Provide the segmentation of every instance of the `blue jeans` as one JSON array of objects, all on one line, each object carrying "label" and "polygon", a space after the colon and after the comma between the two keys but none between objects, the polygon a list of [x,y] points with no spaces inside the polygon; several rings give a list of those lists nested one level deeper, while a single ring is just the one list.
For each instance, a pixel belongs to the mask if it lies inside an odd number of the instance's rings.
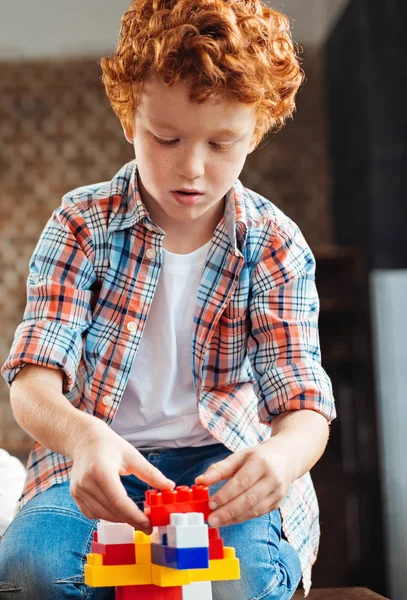
[{"label": "blue jeans", "polygon": [[[54,600],[65,599],[114,600],[114,588],[91,588],[84,584],[84,567],[97,521],[88,519],[81,513],[70,495],[68,482],[55,485],[30,500],[19,512],[7,529],[0,544],[0,600]],[[225,545],[234,547],[241,564],[241,581],[213,582],[213,600],[288,600],[294,593],[302,576],[298,554],[282,537],[279,510],[251,520],[219,529]],[[209,465],[227,457],[231,452],[222,444],[195,448],[168,449],[143,453],[147,459],[178,485],[192,485],[196,476],[204,472]],[[141,507],[147,485],[134,476],[124,476],[122,481],[130,497]],[[212,494],[222,483],[211,487]]]}]

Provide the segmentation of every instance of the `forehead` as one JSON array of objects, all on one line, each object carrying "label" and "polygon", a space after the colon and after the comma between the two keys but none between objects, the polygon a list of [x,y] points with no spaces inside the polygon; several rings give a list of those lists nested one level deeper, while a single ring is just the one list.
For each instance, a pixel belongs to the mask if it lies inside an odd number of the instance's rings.
[{"label": "forehead", "polygon": [[219,133],[240,133],[255,125],[256,117],[256,112],[254,107],[228,99],[226,95],[215,99],[210,99],[200,104],[190,101],[189,96],[190,88],[188,82],[182,81],[167,87],[161,78],[154,76],[150,76],[144,81],[139,100],[136,117],[140,119],[147,124],[164,129],[191,130],[198,129],[204,131],[211,132],[215,130]]}]

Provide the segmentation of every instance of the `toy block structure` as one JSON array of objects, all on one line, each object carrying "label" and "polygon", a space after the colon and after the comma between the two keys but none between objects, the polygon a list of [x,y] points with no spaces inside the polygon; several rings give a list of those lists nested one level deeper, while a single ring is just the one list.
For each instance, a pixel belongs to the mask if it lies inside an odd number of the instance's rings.
[{"label": "toy block structure", "polygon": [[152,526],[167,526],[170,521],[170,513],[186,513],[197,512],[203,514],[206,521],[210,512],[209,505],[209,490],[207,486],[199,485],[193,485],[192,487],[184,486],[179,486],[174,489],[161,492],[154,490],[150,490],[146,492],[144,506],[144,512],[149,518]]},{"label": "toy block structure", "polygon": [[209,514],[209,489],[205,486],[179,486],[173,490],[161,492],[155,490],[147,491],[143,510],[153,524],[153,533],[149,536],[126,524],[99,521],[85,567],[85,583],[92,587],[115,587],[116,600],[212,600],[212,581],[240,579],[240,565],[233,548],[224,547],[218,528],[209,527],[206,521]]}]

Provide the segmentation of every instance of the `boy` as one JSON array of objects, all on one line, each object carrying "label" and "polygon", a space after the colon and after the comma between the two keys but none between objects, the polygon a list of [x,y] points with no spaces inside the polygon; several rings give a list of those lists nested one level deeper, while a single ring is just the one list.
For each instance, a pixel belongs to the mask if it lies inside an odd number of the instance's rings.
[{"label": "boy", "polygon": [[330,382],[320,364],[313,257],[298,228],[270,202],[242,186],[238,178],[248,153],[254,150],[267,130],[281,127],[294,110],[294,96],[303,79],[285,17],[253,0],[134,0],[123,18],[120,41],[114,57],[102,59],[103,80],[111,103],[137,156],[109,182],[80,188],[66,195],[43,232],[30,264],[27,309],[2,372],[11,386],[11,402],[16,420],[36,439],[29,463],[29,472],[18,515],[6,533],[0,551],[0,599],[112,598],[111,589],[90,590],[83,584],[83,567],[97,519],[126,522],[148,533],[152,527],[138,507],[148,486],[164,489],[180,484],[202,483],[211,487],[212,509],[209,525],[220,526],[226,544],[235,547],[243,569],[241,582],[214,583],[214,599],[291,599],[302,575],[306,594],[319,541],[318,510],[309,472],[326,447],[329,425],[335,414]]}]

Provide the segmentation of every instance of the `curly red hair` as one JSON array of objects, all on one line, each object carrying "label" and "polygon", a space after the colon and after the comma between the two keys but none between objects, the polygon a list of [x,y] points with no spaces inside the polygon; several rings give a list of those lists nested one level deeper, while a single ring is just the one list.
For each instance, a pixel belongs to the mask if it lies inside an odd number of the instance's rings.
[{"label": "curly red hair", "polygon": [[112,107],[128,134],[132,137],[134,116],[143,82],[150,72],[158,73],[169,86],[183,79],[190,83],[190,100],[197,103],[226,94],[228,99],[256,106],[257,122],[254,135],[257,146],[269,130],[279,131],[295,110],[295,96],[304,78],[296,48],[291,36],[289,20],[284,14],[265,6],[258,0],[132,0],[128,9],[123,16],[118,45],[115,54],[101,59],[102,80]]}]

